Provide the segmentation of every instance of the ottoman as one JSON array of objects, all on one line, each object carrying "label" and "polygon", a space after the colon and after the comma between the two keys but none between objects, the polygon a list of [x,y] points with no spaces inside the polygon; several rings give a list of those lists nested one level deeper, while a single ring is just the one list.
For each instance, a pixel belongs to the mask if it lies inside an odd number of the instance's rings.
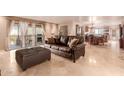
[{"label": "ottoman", "polygon": [[38,64],[45,61],[46,60],[50,60],[51,58],[51,51],[48,49],[41,47],[35,47],[33,48],[24,49],[18,50],[16,52],[16,57],[15,55],[16,59],[16,60],[19,65],[22,69],[23,70],[25,70],[30,67]]}]

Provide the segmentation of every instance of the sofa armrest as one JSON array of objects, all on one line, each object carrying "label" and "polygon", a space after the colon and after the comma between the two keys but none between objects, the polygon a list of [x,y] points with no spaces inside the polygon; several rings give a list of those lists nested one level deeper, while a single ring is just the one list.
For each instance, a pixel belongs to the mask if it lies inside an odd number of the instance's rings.
[{"label": "sofa armrest", "polygon": [[85,44],[81,43],[83,44],[78,44],[78,45],[71,48],[72,50],[77,51],[82,49],[85,48]]},{"label": "sofa armrest", "polygon": [[85,56],[85,44],[78,44],[78,45],[72,48],[71,49],[72,53],[71,51],[72,55],[73,61],[75,64],[75,60],[81,56]]}]

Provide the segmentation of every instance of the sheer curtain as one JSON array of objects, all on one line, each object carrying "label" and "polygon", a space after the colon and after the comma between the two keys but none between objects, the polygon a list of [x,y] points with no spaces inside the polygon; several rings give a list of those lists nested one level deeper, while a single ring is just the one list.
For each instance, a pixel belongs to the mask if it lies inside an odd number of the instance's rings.
[{"label": "sheer curtain", "polygon": [[33,40],[32,45],[33,46],[35,46],[35,40],[36,42],[35,37],[35,25],[36,24],[32,23],[32,29],[33,27],[32,31],[33,29],[33,33],[32,42]]},{"label": "sheer curtain", "polygon": [[28,23],[26,22],[19,22],[19,30],[21,33],[21,35],[22,39],[21,37],[22,42],[22,46],[24,49],[25,45],[25,35],[28,28]]},{"label": "sheer curtain", "polygon": [[43,44],[45,44],[45,25],[43,24],[41,24],[43,37]]},{"label": "sheer curtain", "polygon": [[9,38],[10,30],[11,21],[9,20],[7,20],[6,29],[7,27],[6,32],[6,37],[5,46],[5,50],[8,51],[9,50],[10,40]]},{"label": "sheer curtain", "polygon": [[15,23],[14,19],[13,21],[9,21],[7,25],[8,29],[7,30],[7,40],[6,43],[7,41],[6,46],[6,50],[10,50],[10,35],[12,30]]}]

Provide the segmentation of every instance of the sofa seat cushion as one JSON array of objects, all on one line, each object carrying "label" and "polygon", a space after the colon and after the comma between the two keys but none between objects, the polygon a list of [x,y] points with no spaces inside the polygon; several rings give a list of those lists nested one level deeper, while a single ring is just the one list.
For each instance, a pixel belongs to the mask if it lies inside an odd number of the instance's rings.
[{"label": "sofa seat cushion", "polygon": [[54,49],[59,50],[59,46],[55,45],[51,45],[51,48]]},{"label": "sofa seat cushion", "polygon": [[58,50],[65,52],[70,52],[71,49],[69,47],[65,47],[63,46],[58,48],[60,49]]}]

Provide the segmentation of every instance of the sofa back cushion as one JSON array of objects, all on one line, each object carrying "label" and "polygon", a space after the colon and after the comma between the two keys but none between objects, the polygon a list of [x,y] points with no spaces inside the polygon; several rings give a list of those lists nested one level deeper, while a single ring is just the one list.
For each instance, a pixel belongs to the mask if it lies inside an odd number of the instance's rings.
[{"label": "sofa back cushion", "polygon": [[53,38],[55,39],[55,43],[58,44],[60,44],[60,39],[58,38]]},{"label": "sofa back cushion", "polygon": [[60,44],[60,36],[56,36],[54,37],[55,41],[56,44]]},{"label": "sofa back cushion", "polygon": [[61,36],[60,39],[60,43],[64,45],[67,45],[68,41],[68,36]]}]

